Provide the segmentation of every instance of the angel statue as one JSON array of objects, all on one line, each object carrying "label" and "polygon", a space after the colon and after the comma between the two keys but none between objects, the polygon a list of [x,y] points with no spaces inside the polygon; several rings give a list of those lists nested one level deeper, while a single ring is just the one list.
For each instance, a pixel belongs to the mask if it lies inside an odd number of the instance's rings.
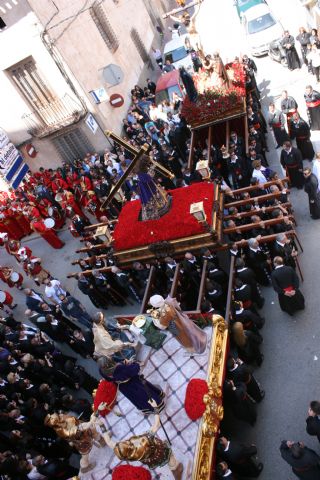
[{"label": "angel statue", "polygon": [[[156,413],[153,425],[149,431],[140,435],[132,436],[125,440],[113,441],[106,429],[103,419],[99,418],[99,424],[100,428],[103,433],[104,439],[109,447],[112,448],[115,454],[121,461],[132,462],[138,461],[152,470],[156,468],[168,465],[169,468],[175,480],[182,480],[183,466],[174,455],[168,442],[159,438],[156,433],[160,426],[160,417]],[[150,405],[155,408],[157,407],[155,400],[150,400]]]},{"label": "angel statue", "polygon": [[93,446],[100,448],[105,447],[106,443],[102,435],[96,427],[97,417],[93,414],[92,414],[89,422],[84,422],[68,414],[56,413],[46,415],[44,423],[45,425],[53,428],[58,436],[66,440],[78,450],[81,455],[81,459],[80,463],[81,473],[86,473],[94,469],[96,465],[94,461],[89,462],[89,454]]},{"label": "angel statue", "polygon": [[196,325],[181,309],[179,304],[176,299],[169,296],[165,299],[160,295],[152,295],[149,302],[153,309],[147,312],[153,317],[154,325],[163,330],[167,329],[186,350],[188,352],[192,354],[201,354],[205,352],[207,345],[207,334]]}]

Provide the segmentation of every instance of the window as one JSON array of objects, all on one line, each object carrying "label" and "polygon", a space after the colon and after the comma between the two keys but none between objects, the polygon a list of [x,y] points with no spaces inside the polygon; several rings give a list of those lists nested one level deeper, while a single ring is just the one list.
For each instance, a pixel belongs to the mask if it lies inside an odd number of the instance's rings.
[{"label": "window", "polygon": [[7,25],[6,24],[2,18],[0,16],[0,31],[6,28]]},{"label": "window", "polygon": [[36,63],[32,57],[30,57],[9,68],[7,71],[19,90],[31,105],[33,107],[38,110],[52,102],[55,98],[46,81],[37,69]]},{"label": "window", "polygon": [[103,40],[111,52],[114,53],[119,46],[119,42],[113,29],[109,21],[108,20],[102,5],[95,2],[90,9],[90,13],[93,20]]},{"label": "window", "polygon": [[145,63],[153,70],[154,68],[151,61],[147,51],[143,43],[139,34],[135,28],[132,28],[130,34],[133,41],[138,51],[140,56],[144,62]]},{"label": "window", "polygon": [[84,158],[87,153],[94,151],[94,149],[91,143],[83,132],[78,128],[77,128],[61,136],[57,136],[51,140],[62,158],[64,162],[71,162],[77,159]]}]

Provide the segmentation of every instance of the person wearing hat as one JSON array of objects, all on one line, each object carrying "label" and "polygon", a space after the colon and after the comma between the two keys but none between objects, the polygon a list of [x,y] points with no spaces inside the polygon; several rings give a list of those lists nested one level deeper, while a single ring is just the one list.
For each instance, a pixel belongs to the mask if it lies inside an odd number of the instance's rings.
[{"label": "person wearing hat", "polygon": [[53,228],[47,228],[43,220],[38,219],[34,219],[31,221],[31,225],[34,231],[40,234],[40,236],[46,240],[53,248],[57,249],[61,249],[65,244],[66,243],[62,242],[55,232]]}]

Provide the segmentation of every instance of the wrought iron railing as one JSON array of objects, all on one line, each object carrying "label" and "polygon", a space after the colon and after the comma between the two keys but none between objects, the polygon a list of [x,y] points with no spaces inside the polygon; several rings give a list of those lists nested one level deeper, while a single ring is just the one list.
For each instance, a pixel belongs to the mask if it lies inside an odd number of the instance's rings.
[{"label": "wrought iron railing", "polygon": [[67,94],[66,93],[63,97],[52,100],[48,104],[40,106],[31,113],[23,115],[22,119],[25,121],[29,135],[41,138],[56,132],[62,128],[78,122],[83,117],[86,112],[83,106]]}]

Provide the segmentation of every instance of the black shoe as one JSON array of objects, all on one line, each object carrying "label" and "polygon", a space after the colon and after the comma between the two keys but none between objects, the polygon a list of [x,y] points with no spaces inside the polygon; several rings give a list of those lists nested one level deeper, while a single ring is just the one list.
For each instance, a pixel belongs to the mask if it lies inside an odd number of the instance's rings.
[{"label": "black shoe", "polygon": [[263,398],[264,400],[265,395],[265,391],[264,390],[260,390],[260,402]]},{"label": "black shoe", "polygon": [[17,306],[17,304],[14,304],[11,308],[11,309],[15,309]]},{"label": "black shoe", "polygon": [[262,470],[263,470],[264,466],[262,462],[260,462],[257,466],[257,468],[259,472],[260,474]]},{"label": "black shoe", "polygon": [[275,147],[277,149],[281,147],[282,146],[278,145]]}]

